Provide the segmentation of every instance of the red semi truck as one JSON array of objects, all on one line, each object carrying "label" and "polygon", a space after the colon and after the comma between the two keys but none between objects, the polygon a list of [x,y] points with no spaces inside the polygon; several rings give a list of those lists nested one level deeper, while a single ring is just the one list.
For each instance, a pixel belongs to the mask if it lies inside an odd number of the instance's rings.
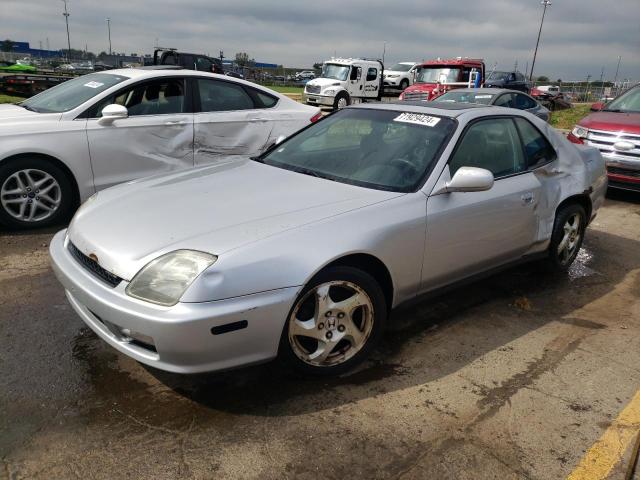
[{"label": "red semi truck", "polygon": [[480,87],[484,84],[485,74],[485,65],[483,59],[474,59],[462,57],[451,59],[440,59],[432,60],[422,63],[415,71],[415,83],[403,91],[399,98],[401,100],[411,100],[430,101],[448,91],[452,89],[461,88]]}]

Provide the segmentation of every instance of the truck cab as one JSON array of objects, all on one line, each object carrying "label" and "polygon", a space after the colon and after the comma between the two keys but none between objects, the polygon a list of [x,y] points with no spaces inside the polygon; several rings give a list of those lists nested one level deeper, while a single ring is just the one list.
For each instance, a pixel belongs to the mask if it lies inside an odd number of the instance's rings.
[{"label": "truck cab", "polygon": [[414,84],[403,91],[399,98],[401,100],[409,100],[430,101],[448,91],[457,88],[479,88],[484,84],[485,74],[485,65],[483,59],[474,59],[459,57],[452,59],[437,59],[424,62],[416,68]]},{"label": "truck cab", "polygon": [[381,99],[383,87],[383,74],[384,66],[380,60],[358,59],[349,58],[347,59],[333,59],[323,62],[321,76],[307,82],[303,96],[303,101],[309,105],[330,107],[336,110],[351,104],[356,99],[363,101],[370,99]]}]

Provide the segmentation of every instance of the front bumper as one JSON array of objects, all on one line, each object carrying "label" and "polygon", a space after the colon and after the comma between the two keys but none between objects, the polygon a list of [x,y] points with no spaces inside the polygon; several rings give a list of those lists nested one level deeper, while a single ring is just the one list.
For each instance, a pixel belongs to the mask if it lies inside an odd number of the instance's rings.
[{"label": "front bumper", "polygon": [[319,94],[313,94],[304,92],[303,97],[303,102],[310,105],[314,105],[333,106],[335,98],[334,96],[327,96]]},{"label": "front bumper", "polygon": [[609,187],[613,188],[640,192],[640,159],[636,160],[632,160],[613,154],[603,153],[607,169],[607,173],[609,180]]},{"label": "front bumper", "polygon": [[[194,373],[227,369],[265,361],[275,357],[284,323],[298,291],[297,286],[217,301],[198,303],[179,303],[172,307],[163,307],[129,297],[125,292],[127,282],[123,281],[113,288],[100,280],[76,261],[67,248],[66,229],[55,235],[50,245],[50,253],[54,272],[64,287],[70,304],[86,324],[99,336],[114,348],[138,361],[159,369],[179,373]],[[246,328],[213,335],[212,328],[236,323],[244,325],[246,320]]]}]

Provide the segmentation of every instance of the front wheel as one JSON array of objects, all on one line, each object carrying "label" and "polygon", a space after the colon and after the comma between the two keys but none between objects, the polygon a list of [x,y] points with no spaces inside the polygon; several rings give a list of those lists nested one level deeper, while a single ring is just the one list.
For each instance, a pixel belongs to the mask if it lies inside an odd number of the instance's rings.
[{"label": "front wheel", "polygon": [[333,110],[338,110],[347,107],[351,102],[349,95],[345,92],[341,92],[335,97],[333,106]]},{"label": "front wheel", "polygon": [[400,84],[400,90],[403,91],[409,86],[409,82],[407,79],[403,79]]},{"label": "front wheel", "polygon": [[281,337],[280,354],[290,365],[303,373],[317,375],[335,375],[347,371],[365,359],[378,340],[386,322],[387,310],[384,294],[375,279],[361,270],[349,267],[331,267],[316,275],[301,292],[291,310]]},{"label": "front wheel", "polygon": [[0,224],[13,228],[35,228],[53,225],[67,218],[73,206],[73,189],[70,179],[64,171],[47,159],[38,157],[21,159],[0,164]]},{"label": "front wheel", "polygon": [[583,207],[577,204],[568,204],[560,209],[557,213],[556,217],[548,254],[548,261],[553,268],[560,271],[567,271],[577,256],[582,244],[587,223],[586,213]]}]

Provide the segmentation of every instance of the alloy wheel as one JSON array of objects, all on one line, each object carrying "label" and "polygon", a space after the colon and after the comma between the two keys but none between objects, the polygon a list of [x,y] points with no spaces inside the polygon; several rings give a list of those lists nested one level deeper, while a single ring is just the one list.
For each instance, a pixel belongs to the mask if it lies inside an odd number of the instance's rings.
[{"label": "alloy wheel", "polygon": [[51,175],[44,171],[36,169],[24,169],[15,172],[6,179],[0,188],[0,202],[5,211],[14,218],[26,222],[37,222],[47,219],[57,211],[62,199],[62,192],[58,181]]},{"label": "alloy wheel", "polygon": [[374,319],[373,302],[364,290],[354,283],[347,281],[332,281],[320,284],[305,294],[294,307],[289,321],[288,334],[289,342],[295,355],[304,362],[315,367],[333,366],[341,364],[352,358],[363,348],[372,332]]},{"label": "alloy wheel", "polygon": [[582,220],[581,214],[576,212],[568,217],[563,227],[564,234],[562,239],[559,243],[557,249],[558,258],[561,264],[565,265],[571,262],[576,252],[577,248],[580,244],[582,234],[581,230]]}]

